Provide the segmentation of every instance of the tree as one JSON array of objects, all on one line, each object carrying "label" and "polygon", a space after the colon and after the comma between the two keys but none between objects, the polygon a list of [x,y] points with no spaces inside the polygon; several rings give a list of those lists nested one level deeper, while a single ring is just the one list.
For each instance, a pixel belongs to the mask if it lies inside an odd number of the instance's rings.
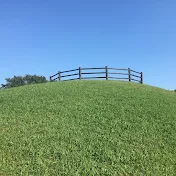
[{"label": "tree", "polygon": [[5,84],[1,84],[2,88],[8,88],[21,86],[30,84],[45,83],[47,82],[47,80],[44,76],[30,75],[25,75],[24,77],[20,76],[15,76],[12,78],[7,78],[5,79],[7,83]]},{"label": "tree", "polygon": [[6,88],[6,84],[1,84],[0,90],[1,89],[5,89]]},{"label": "tree", "polygon": [[25,84],[33,84],[42,83],[46,83],[47,81],[47,80],[44,76],[30,75],[25,75],[23,79]]},{"label": "tree", "polygon": [[176,92],[176,89],[173,91]]}]

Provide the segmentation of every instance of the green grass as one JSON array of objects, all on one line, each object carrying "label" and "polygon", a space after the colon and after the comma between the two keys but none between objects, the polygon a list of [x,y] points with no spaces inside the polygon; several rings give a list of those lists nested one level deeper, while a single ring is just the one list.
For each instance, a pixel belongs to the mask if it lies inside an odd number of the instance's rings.
[{"label": "green grass", "polygon": [[115,81],[69,81],[71,82],[50,83],[26,86],[4,90],[0,90],[0,175],[23,175],[37,176],[52,175],[78,175],[82,176],[101,175],[105,176],[126,175],[175,175],[176,171],[176,93],[169,91],[149,86],[132,83]]}]

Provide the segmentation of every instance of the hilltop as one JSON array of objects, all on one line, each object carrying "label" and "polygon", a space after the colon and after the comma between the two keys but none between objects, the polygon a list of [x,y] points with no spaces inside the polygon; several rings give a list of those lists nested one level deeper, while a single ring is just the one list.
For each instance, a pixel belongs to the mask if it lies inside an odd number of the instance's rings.
[{"label": "hilltop", "polygon": [[57,82],[25,86],[3,90],[0,90],[0,155],[1,159],[0,163],[0,175],[82,175],[175,175],[176,153],[176,93],[162,89],[145,85],[118,81],[68,81],[66,82]]}]

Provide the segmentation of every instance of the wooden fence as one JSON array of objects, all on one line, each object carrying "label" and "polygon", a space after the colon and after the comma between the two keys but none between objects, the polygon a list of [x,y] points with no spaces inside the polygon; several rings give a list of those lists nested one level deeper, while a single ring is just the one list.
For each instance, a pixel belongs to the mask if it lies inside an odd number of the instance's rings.
[{"label": "wooden fence", "polygon": [[143,74],[144,73],[135,71],[129,68],[128,69],[114,68],[110,68],[106,66],[105,67],[97,68],[83,68],[79,67],[78,69],[69,70],[65,71],[60,71],[54,75],[52,76],[50,76],[50,81],[61,81],[76,80],[93,79],[97,79],[114,80],[124,80],[138,82],[142,84],[143,82]]}]

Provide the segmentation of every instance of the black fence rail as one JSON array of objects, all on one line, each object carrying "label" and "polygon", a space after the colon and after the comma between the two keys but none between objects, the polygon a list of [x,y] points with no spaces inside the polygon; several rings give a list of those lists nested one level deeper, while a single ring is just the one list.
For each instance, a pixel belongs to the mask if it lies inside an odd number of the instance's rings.
[{"label": "black fence rail", "polygon": [[50,76],[50,81],[61,81],[76,80],[92,79],[96,79],[115,80],[124,80],[138,82],[142,84],[143,82],[143,74],[144,73],[135,71],[129,68],[128,69],[116,68],[110,68],[106,66],[105,67],[95,68],[83,68],[79,67],[78,69],[69,70],[65,71],[60,71],[54,75],[52,76]]}]

